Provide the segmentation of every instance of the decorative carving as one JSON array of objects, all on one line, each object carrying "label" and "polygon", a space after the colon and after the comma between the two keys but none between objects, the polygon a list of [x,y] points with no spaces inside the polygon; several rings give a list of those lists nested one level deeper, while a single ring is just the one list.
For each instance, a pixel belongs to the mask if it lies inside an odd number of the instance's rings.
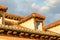
[{"label": "decorative carving", "polygon": [[33,37],[36,35],[34,34],[29,35],[32,37]]},{"label": "decorative carving", "polygon": [[4,30],[0,30],[0,34],[2,32],[4,32]]},{"label": "decorative carving", "polygon": [[29,34],[30,33],[25,33],[25,36],[28,36]]},{"label": "decorative carving", "polygon": [[18,33],[16,32],[15,30],[13,33],[14,35]]},{"label": "decorative carving", "polygon": [[40,35],[36,35],[34,36],[38,38],[39,36]]},{"label": "decorative carving", "polygon": [[24,34],[24,33],[20,33],[19,36],[25,35]]},{"label": "decorative carving", "polygon": [[12,31],[8,31],[7,34],[13,33],[12,32]]}]

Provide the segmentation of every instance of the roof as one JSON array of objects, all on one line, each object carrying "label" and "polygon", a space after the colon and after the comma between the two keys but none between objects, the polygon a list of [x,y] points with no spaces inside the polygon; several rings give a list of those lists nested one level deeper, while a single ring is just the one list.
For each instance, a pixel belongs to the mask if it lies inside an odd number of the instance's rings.
[{"label": "roof", "polygon": [[[22,19],[24,17],[20,16],[13,14],[10,13],[10,14],[6,12],[4,12],[5,16],[10,16]],[[6,11],[8,7],[5,6],[0,4],[0,9],[5,9]]]},{"label": "roof", "polygon": [[5,12],[1,12],[0,10],[0,14],[4,14],[3,13],[5,14],[5,18],[7,18],[11,17],[9,18],[13,17],[15,20],[15,18],[19,20],[19,21],[25,17],[14,14]]},{"label": "roof", "polygon": [[56,21],[52,23],[45,26],[44,25],[44,29],[48,29],[56,26],[60,24],[60,20]]},{"label": "roof", "polygon": [[45,18],[46,17],[41,15],[41,14],[34,12],[33,13],[29,15],[20,21],[19,23],[25,22],[27,20],[31,18],[40,18],[44,20]]},{"label": "roof", "polygon": [[6,9],[9,8],[5,6],[0,4],[0,9]]},{"label": "roof", "polygon": [[7,13],[4,15],[12,16],[13,17],[24,18],[23,16],[19,16],[15,14]]}]

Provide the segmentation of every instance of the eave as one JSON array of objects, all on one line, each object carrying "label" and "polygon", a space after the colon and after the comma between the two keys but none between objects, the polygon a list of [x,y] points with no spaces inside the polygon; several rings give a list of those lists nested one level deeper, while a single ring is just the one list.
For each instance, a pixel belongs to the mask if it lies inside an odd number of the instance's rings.
[{"label": "eave", "polygon": [[60,20],[59,20],[57,21],[56,21],[45,26],[44,27],[45,31],[46,30],[50,28],[57,27],[55,26],[60,25]]},{"label": "eave", "polygon": [[37,31],[28,29],[29,28],[22,28],[24,27],[19,28],[17,25],[17,27],[11,26],[5,25],[7,26],[3,25],[0,25],[0,35],[3,34],[4,35],[17,37],[23,37],[34,38],[35,39],[36,38],[40,39],[40,37],[42,37],[46,38],[46,36],[49,38],[54,37],[52,38],[56,37],[57,39],[60,38],[60,35],[58,34],[46,32]]}]

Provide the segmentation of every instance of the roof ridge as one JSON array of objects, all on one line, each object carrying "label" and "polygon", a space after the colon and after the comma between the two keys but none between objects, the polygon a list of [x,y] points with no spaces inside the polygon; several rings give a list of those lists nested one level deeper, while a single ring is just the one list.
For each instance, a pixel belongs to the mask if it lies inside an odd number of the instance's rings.
[{"label": "roof ridge", "polygon": [[33,17],[33,18],[38,17],[43,19],[44,21],[45,17],[37,13],[32,13],[30,14],[20,21],[19,23],[21,23]]}]

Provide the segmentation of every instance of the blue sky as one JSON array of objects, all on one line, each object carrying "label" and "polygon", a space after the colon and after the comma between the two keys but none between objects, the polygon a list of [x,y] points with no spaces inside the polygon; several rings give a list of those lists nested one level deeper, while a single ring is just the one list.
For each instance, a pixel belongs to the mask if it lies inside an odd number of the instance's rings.
[{"label": "blue sky", "polygon": [[21,15],[22,16],[26,16],[32,13],[33,12],[37,12],[45,16],[46,16],[45,22],[45,26],[46,25],[50,23],[60,19],[60,0],[0,0],[0,4],[2,4],[8,7],[8,12],[14,14]]}]

